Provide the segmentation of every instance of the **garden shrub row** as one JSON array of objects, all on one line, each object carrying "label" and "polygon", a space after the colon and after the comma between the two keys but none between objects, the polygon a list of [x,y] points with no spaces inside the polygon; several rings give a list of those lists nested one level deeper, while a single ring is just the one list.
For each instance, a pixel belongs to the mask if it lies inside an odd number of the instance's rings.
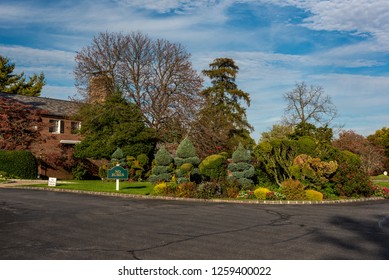
[{"label": "garden shrub row", "polygon": [[30,179],[36,179],[38,174],[37,163],[35,158],[30,151],[8,151],[0,150],[0,172],[6,176],[11,178]]},{"label": "garden shrub row", "polygon": [[131,178],[149,179],[155,186],[154,191],[155,195],[165,195],[182,197],[211,198],[243,198],[267,200],[309,200],[320,201],[324,199],[334,199],[350,197],[368,197],[372,195],[387,196],[386,189],[374,189],[369,177],[361,168],[361,162],[360,157],[350,152],[338,150],[329,143],[321,143],[309,137],[301,137],[297,139],[274,140],[260,143],[253,149],[253,154],[241,145],[231,154],[224,152],[210,155],[201,161],[196,155],[196,151],[189,139],[185,138],[180,144],[173,156],[163,145],[157,152],[148,173],[147,171],[148,157],[127,157],[127,168],[135,174]]}]

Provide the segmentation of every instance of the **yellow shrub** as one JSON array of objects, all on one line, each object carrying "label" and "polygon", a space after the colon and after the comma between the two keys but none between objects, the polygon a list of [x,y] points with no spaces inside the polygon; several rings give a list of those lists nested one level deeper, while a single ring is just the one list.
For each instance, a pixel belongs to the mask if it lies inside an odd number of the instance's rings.
[{"label": "yellow shrub", "polygon": [[306,190],[305,192],[307,200],[316,201],[322,201],[323,199],[323,194],[317,191],[313,190]]},{"label": "yellow shrub", "polygon": [[155,185],[153,189],[154,193],[157,195],[162,195],[166,193],[167,188],[167,184],[165,183],[160,183],[156,185]]},{"label": "yellow shrub", "polygon": [[305,191],[304,192],[305,186],[298,180],[297,180],[290,179],[286,180],[281,183],[282,187],[282,191],[283,195],[285,195],[286,200],[303,200],[306,198]]},{"label": "yellow shrub", "polygon": [[176,195],[180,197],[185,197],[189,198],[191,197],[195,197],[197,189],[197,185],[193,182],[186,182],[178,185],[176,189]]},{"label": "yellow shrub", "polygon": [[266,194],[272,191],[269,190],[269,189],[262,187],[258,188],[254,191],[254,194],[257,199],[264,200],[266,199]]}]

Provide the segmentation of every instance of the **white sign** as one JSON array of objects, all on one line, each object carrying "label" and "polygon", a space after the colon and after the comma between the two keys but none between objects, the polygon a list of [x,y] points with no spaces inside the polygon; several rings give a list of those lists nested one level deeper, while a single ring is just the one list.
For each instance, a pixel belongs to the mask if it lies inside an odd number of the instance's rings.
[{"label": "white sign", "polygon": [[57,178],[49,177],[48,182],[48,186],[50,186],[55,187],[57,183]]}]

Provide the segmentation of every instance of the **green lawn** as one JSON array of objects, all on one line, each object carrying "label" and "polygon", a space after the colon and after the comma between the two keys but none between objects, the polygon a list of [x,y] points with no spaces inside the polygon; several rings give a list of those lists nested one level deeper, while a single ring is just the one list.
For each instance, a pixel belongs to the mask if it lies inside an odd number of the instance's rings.
[{"label": "green lawn", "polygon": [[389,181],[387,182],[374,182],[374,184],[379,185],[379,186],[389,188]]},{"label": "green lawn", "polygon": [[[116,181],[108,181],[104,182],[97,180],[70,180],[68,181],[57,181],[57,186],[52,188],[59,188],[73,190],[95,191],[98,192],[116,192]],[[132,194],[145,195],[149,195],[153,189],[153,185],[149,182],[134,182],[120,181],[120,189],[118,193]],[[40,187],[48,187],[47,184],[34,185]]]},{"label": "green lawn", "polygon": [[382,175],[375,176],[371,177],[372,180],[375,181],[373,180],[388,181],[389,183],[389,176],[386,176],[382,174]]},{"label": "green lawn", "polygon": [[389,176],[386,176],[382,174],[382,175],[375,176],[371,177],[372,180],[374,184],[382,187],[386,187],[389,188]]}]

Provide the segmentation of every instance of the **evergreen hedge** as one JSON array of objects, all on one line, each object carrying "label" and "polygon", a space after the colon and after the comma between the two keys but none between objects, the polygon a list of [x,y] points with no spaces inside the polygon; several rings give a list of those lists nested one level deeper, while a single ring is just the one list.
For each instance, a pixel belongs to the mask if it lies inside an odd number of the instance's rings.
[{"label": "evergreen hedge", "polygon": [[35,158],[30,151],[8,151],[0,150],[0,172],[4,172],[10,177],[24,179],[36,179],[38,174],[37,167],[37,163]]}]

